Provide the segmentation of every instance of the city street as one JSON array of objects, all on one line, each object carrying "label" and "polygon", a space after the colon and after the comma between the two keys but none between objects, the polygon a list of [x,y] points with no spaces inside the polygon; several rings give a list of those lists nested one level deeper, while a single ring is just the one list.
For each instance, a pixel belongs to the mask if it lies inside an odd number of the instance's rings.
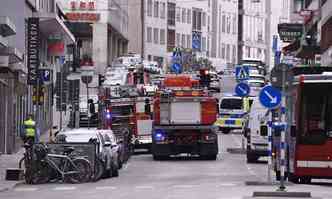
[{"label": "city street", "polygon": [[[219,134],[220,148],[219,156],[217,161],[204,161],[187,158],[179,158],[163,161],[153,161],[151,155],[147,154],[135,155],[120,173],[120,177],[102,180],[95,183],[79,184],[56,184],[34,185],[21,185],[9,191],[0,193],[0,198],[12,199],[13,198],[24,198],[28,199],[43,198],[72,198],[88,199],[109,197],[116,198],[124,198],[158,199],[162,198],[167,199],[194,198],[217,199],[236,199],[251,195],[253,191],[272,191],[277,189],[277,186],[246,186],[244,181],[257,181],[262,182],[266,181],[266,164],[261,163],[255,164],[246,164],[245,155],[231,154],[227,152],[227,148],[234,147],[239,148],[241,145],[241,135],[237,135],[231,134],[227,135]],[[320,185],[289,185],[288,191],[312,191],[312,195],[316,197],[332,198],[332,194],[330,190],[332,184]]]}]

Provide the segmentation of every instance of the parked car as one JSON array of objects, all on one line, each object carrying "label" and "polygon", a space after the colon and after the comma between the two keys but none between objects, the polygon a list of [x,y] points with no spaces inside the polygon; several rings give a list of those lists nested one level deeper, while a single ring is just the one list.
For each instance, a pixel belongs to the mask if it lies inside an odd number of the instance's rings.
[{"label": "parked car", "polygon": [[95,174],[94,179],[98,180],[102,177],[117,177],[119,174],[118,155],[117,148],[116,144],[112,143],[107,139],[105,139],[105,133],[100,130],[94,129],[87,129],[82,128],[78,129],[73,130],[60,132],[56,137],[56,142],[75,143],[94,143],[97,145],[96,150]]},{"label": "parked car", "polygon": [[101,132],[104,137],[105,141],[106,142],[110,142],[112,147],[116,152],[117,154],[117,159],[119,168],[120,170],[125,162],[125,152],[123,142],[122,140],[118,140],[111,129],[106,129],[104,130],[98,130],[98,132]]}]

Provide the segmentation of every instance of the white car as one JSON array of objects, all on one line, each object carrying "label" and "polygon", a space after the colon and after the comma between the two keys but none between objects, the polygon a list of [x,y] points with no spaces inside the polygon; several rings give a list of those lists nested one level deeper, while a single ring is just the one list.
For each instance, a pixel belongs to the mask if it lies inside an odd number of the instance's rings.
[{"label": "white car", "polygon": [[265,76],[260,74],[250,74],[249,77],[249,79],[254,80],[261,80],[265,82],[266,80]]},{"label": "white car", "polygon": [[250,88],[250,95],[253,96],[258,96],[260,91],[265,85],[266,84],[264,80],[254,79],[250,79],[246,81]]}]

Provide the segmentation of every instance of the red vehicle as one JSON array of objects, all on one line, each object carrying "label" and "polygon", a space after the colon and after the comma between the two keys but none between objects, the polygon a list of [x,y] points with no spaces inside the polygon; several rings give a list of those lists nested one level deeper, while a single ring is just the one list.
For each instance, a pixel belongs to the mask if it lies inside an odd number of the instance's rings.
[{"label": "red vehicle", "polygon": [[[323,67],[314,67],[317,69],[312,69],[313,67],[306,68],[294,68],[293,72],[295,76],[293,80],[292,85],[288,92],[290,97],[286,100],[287,104],[287,108],[289,112],[288,123],[291,127],[286,137],[288,142],[288,162],[286,175],[290,181],[297,183],[310,183],[312,179],[332,179],[332,91],[332,72],[324,72],[324,69],[331,70]],[[279,156],[277,145],[279,137],[273,136],[273,148],[276,153],[275,166],[277,178],[280,177],[280,171],[278,163]]]},{"label": "red vehicle", "polygon": [[217,158],[218,150],[217,134],[213,125],[216,120],[217,112],[217,100],[204,90],[198,89],[194,89],[193,87],[197,86],[197,81],[193,81],[189,76],[184,76],[170,75],[165,78],[163,87],[164,89],[157,91],[154,100],[154,125],[152,135],[152,153],[155,160],[163,159],[172,155],[176,155],[184,153],[194,155],[199,155],[205,159],[211,159],[215,160]]}]

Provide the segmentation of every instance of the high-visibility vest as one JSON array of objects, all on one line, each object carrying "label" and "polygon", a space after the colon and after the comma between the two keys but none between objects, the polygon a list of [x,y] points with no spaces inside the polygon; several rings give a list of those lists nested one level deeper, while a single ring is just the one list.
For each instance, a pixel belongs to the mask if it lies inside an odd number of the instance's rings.
[{"label": "high-visibility vest", "polygon": [[247,98],[246,96],[243,100],[243,107],[245,112],[249,112],[250,108],[250,104],[248,96]]},{"label": "high-visibility vest", "polygon": [[35,129],[35,121],[31,120],[33,119],[29,119],[25,121],[24,120],[25,132],[27,137],[35,137],[36,130]]}]

